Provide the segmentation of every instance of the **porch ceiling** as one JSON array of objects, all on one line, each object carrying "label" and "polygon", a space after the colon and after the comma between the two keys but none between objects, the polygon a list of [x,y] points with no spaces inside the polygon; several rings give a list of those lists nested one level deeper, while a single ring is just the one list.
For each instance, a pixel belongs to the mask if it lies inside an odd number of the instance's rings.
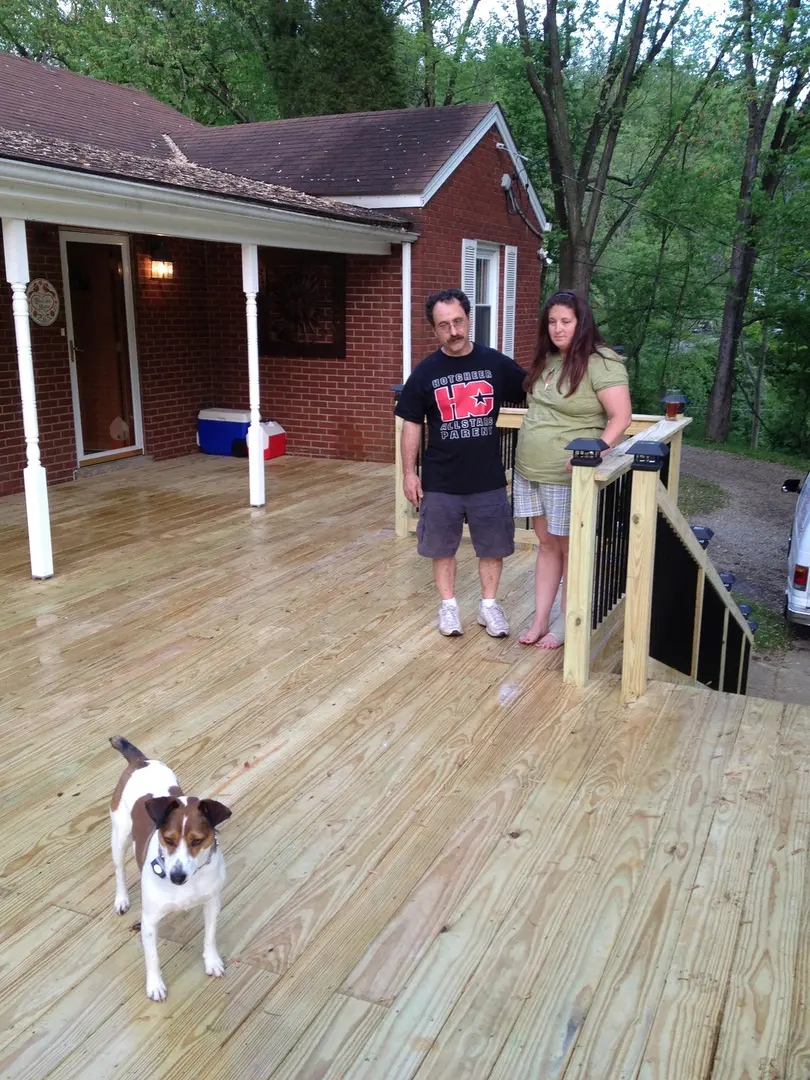
[{"label": "porch ceiling", "polygon": [[245,243],[299,249],[385,256],[391,252],[391,245],[412,242],[417,235],[392,221],[389,226],[350,219],[355,208],[347,207],[345,216],[334,203],[335,216],[301,212],[256,201],[180,188],[5,158],[0,160],[0,217],[52,223],[66,226],[179,237],[229,243]]}]

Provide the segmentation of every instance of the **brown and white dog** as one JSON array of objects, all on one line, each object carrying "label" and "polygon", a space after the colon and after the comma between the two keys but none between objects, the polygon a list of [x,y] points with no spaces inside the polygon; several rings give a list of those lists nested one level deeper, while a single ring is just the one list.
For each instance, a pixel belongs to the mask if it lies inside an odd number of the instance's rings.
[{"label": "brown and white dog", "polygon": [[111,806],[112,837],[111,844],[116,880],[115,911],[121,915],[130,908],[125,869],[126,850],[131,838],[141,876],[141,934],[146,964],[146,993],[151,1000],[164,1001],[168,993],[160,971],[157,948],[157,925],[170,911],[203,905],[205,926],[203,956],[206,975],[223,976],[225,968],[216,946],[216,924],[220,908],[221,889],[225,881],[225,863],[217,841],[216,827],[232,814],[221,802],[184,796],[171,769],[161,762],[149,759],[126,739],[116,736],[109,741],[128,761],[114,793]]}]

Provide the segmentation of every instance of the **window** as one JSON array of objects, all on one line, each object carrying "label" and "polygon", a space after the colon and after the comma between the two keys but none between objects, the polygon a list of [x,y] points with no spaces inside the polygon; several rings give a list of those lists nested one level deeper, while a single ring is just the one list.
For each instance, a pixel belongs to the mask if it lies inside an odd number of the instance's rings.
[{"label": "window", "polygon": [[329,358],[343,358],[345,353],[346,285],[345,256],[311,251],[294,251],[272,248],[259,248],[260,290],[258,300],[260,354],[264,356],[285,356]]},{"label": "window", "polygon": [[499,341],[499,297],[501,249],[499,245],[473,240],[464,239],[462,243],[462,289],[471,301],[471,338],[479,344],[499,349],[509,356],[514,356],[516,288],[517,247],[504,246],[504,269],[502,319],[502,337]]}]

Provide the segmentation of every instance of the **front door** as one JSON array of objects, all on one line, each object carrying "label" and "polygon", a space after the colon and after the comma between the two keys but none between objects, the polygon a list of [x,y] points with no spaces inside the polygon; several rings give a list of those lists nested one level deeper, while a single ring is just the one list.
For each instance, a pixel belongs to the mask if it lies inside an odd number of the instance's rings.
[{"label": "front door", "polygon": [[75,422],[79,464],[88,464],[101,459],[140,452],[143,446],[135,342],[128,238],[120,235],[61,232],[61,244],[68,341]]}]

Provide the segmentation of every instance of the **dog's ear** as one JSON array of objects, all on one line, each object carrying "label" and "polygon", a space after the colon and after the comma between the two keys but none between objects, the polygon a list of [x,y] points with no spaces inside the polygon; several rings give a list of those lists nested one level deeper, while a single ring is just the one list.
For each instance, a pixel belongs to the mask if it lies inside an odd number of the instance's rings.
[{"label": "dog's ear", "polygon": [[201,800],[199,804],[200,813],[204,816],[212,828],[216,828],[220,823],[228,819],[231,815],[231,810],[221,802],[214,800]]},{"label": "dog's ear", "polygon": [[162,828],[168,817],[180,804],[178,800],[170,796],[162,796],[145,801],[145,808],[148,814],[158,829]]}]

